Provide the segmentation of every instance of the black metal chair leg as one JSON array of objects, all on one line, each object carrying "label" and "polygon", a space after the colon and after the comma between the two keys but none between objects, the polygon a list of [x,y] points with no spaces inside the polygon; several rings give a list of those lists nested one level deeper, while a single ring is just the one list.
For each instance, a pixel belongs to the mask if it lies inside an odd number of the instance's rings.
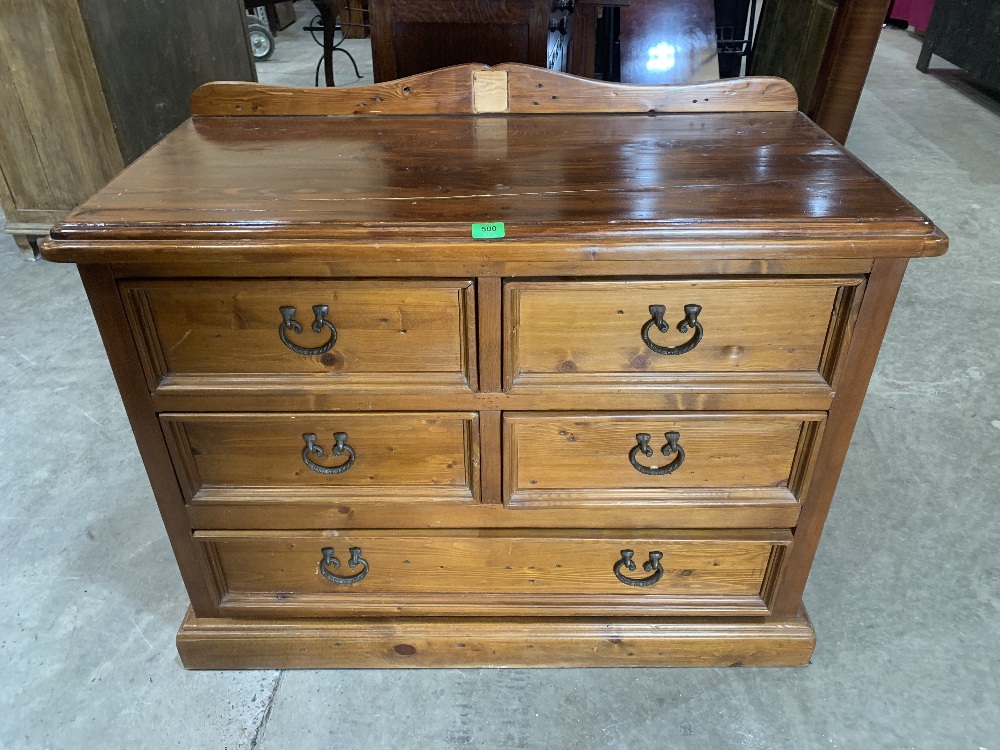
[{"label": "black metal chair leg", "polygon": [[345,54],[350,60],[355,71],[356,76],[359,80],[361,77],[358,67],[355,60],[349,51],[338,46],[335,46],[332,51],[337,52],[341,52]]}]

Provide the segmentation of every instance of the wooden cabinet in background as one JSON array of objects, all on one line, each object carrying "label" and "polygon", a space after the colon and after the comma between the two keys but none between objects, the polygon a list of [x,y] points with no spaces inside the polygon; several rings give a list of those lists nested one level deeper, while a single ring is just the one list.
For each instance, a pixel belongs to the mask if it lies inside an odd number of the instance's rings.
[{"label": "wooden cabinet in background", "polygon": [[764,0],[750,71],[753,75],[776,75],[790,80],[798,92],[800,109],[842,145],[846,141],[872,60],[890,0]]},{"label": "wooden cabinet in background", "polygon": [[490,65],[505,63],[522,63],[559,70],[564,70],[571,20],[566,8],[573,7],[571,0],[387,0],[369,0],[374,78],[377,83],[463,63],[482,63]]},{"label": "wooden cabinet in background", "polygon": [[[184,664],[192,668],[531,666],[801,665],[808,662],[816,636],[802,606],[803,590],[907,259],[944,253],[947,239],[923,216],[799,112],[791,86],[780,79],[740,79],[688,86],[633,86],[590,81],[523,65],[466,66],[357,89],[288,89],[247,84],[208,84],[192,98],[193,118],[64,220],[42,246],[47,259],[78,262],[192,605],[176,641]],[[871,564],[859,545],[855,566]]]},{"label": "wooden cabinet in background", "polygon": [[191,93],[202,83],[216,79],[255,80],[255,67],[247,44],[243,4],[238,0],[188,0],[166,3],[159,0],[0,0],[0,206],[7,218],[6,231],[13,235],[25,258],[35,258],[36,242],[66,213],[108,181],[187,117]]}]

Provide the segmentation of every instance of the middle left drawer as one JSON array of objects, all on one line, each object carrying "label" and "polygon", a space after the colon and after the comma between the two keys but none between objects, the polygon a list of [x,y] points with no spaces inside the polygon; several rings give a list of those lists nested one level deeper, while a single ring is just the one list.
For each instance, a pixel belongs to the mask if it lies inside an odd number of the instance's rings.
[{"label": "middle left drawer", "polygon": [[170,388],[240,389],[305,385],[361,389],[366,393],[432,386],[463,390],[476,389],[475,290],[472,280],[210,280],[131,280],[121,283],[121,294],[151,392]]},{"label": "middle left drawer", "polygon": [[256,500],[352,501],[479,501],[479,424],[477,412],[391,413],[366,412],[362,413],[332,413],[232,414],[200,413],[160,414],[160,419],[187,502],[215,502]]}]

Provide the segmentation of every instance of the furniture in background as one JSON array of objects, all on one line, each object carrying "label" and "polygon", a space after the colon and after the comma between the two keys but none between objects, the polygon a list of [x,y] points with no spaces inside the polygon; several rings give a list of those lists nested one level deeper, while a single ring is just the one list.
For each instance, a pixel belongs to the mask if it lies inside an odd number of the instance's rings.
[{"label": "furniture in background", "polygon": [[[923,215],[797,111],[795,93],[780,79],[747,79],[678,87],[638,86],[589,81],[523,65],[469,66],[343,91],[209,83],[191,98],[194,117],[57,226],[41,248],[48,259],[77,262],[192,604],[177,639],[182,662],[192,668],[713,665],[802,665],[809,661],[815,635],[801,604],[804,587],[908,257],[943,254],[947,240]],[[861,544],[853,553],[858,571],[872,564]]]},{"label": "furniture in background", "polygon": [[720,77],[727,78],[740,76],[743,72],[743,60],[747,59],[747,70],[752,65],[753,39],[756,32],[758,3],[754,0],[714,0],[716,20],[716,29],[718,40]]},{"label": "furniture in background", "polygon": [[273,32],[277,32],[291,26],[296,20],[296,12],[294,4],[291,0],[279,0],[278,2],[270,3],[264,6],[268,21]]},{"label": "furniture in background", "polygon": [[716,30],[714,0],[630,0],[629,4],[620,10],[620,80],[627,83],[652,84],[689,83],[719,78],[719,52]]},{"label": "furniture in background", "polygon": [[565,53],[571,21],[572,0],[464,0],[460,3],[453,0],[369,0],[374,78],[377,83],[458,64],[475,62],[489,64],[518,62],[561,70],[565,68]]},{"label": "furniture in background", "polygon": [[799,108],[841,144],[846,141],[886,14],[890,0],[765,0],[755,41],[754,55],[750,70],[753,75],[775,75],[789,80],[799,93]]},{"label": "furniture in background", "polygon": [[[755,29],[754,6],[746,0],[714,0],[719,72],[724,78],[740,74],[743,56],[748,59],[747,70],[750,74],[780,76],[792,82],[798,94],[800,108],[837,140],[845,143],[874,53],[889,0],[765,0],[759,23]],[[614,80],[636,75],[619,71],[618,58],[631,55],[641,67],[640,57],[660,43],[646,44],[645,39],[618,55],[618,18],[626,19],[632,13],[633,24],[641,30],[643,14],[687,12],[690,18],[701,18],[700,25],[705,27],[705,13],[697,0],[618,0],[611,6],[576,3],[568,70],[578,75]],[[675,29],[685,27],[676,20],[669,25]],[[623,37],[631,35],[622,23]]]},{"label": "furniture in background", "polygon": [[913,26],[918,32],[926,32],[935,2],[935,0],[892,0],[888,13],[888,19],[898,20],[906,24],[903,28]]},{"label": "furniture in background", "polygon": [[800,108],[808,111],[838,8],[838,0],[768,0],[763,6],[754,57],[750,70],[755,75],[775,75],[790,81],[798,93]]},{"label": "furniture in background", "polygon": [[615,81],[620,78],[620,64],[618,43],[620,7],[629,5],[629,0],[575,0],[570,18],[571,28],[568,45],[566,72],[583,77]]},{"label": "furniture in background", "polygon": [[[313,33],[315,38],[315,32],[319,31],[323,34],[322,41],[323,54],[320,61],[324,69],[325,85],[332,88],[335,84],[333,62],[333,52],[340,52],[348,57],[359,80],[361,76],[356,61],[352,54],[341,46],[343,39],[348,37],[344,19],[340,21],[343,37],[340,42],[335,42],[335,34],[339,19],[350,17],[347,7],[341,0],[311,0],[319,12],[320,26],[308,25],[306,29]],[[318,84],[318,65],[317,67],[317,86]]]},{"label": "furniture in background", "polygon": [[1000,91],[1000,3],[995,0],[937,0],[933,10],[916,68],[926,74],[933,54],[937,55],[966,71],[972,79],[982,86]]},{"label": "furniture in background", "polygon": [[245,16],[240,0],[189,0],[167,3],[151,0],[0,0],[0,204],[7,218],[6,231],[12,234],[25,258],[35,258],[37,239],[47,234],[52,224],[188,117],[190,95],[201,83],[219,79],[254,80],[255,69],[248,45]]},{"label": "furniture in background", "polygon": [[368,38],[370,26],[368,4],[368,0],[345,0],[341,18],[344,38]]},{"label": "furniture in background", "polygon": [[[350,52],[341,46],[343,39],[351,37],[367,37],[367,28],[362,25],[364,14],[354,12],[351,5],[343,0],[311,0],[318,12],[304,30],[311,32],[323,51],[316,68],[316,84],[318,87],[319,67],[323,67],[326,86],[331,87],[335,86],[333,62],[333,52],[339,52],[347,56],[351,63],[358,79],[361,77],[356,60]],[[286,0],[243,0],[248,11],[258,18],[263,16],[269,19],[276,13],[276,8],[288,4]],[[341,42],[335,41],[335,33],[339,27],[342,32]],[[255,39],[255,27],[251,25],[251,44]],[[317,32],[322,34],[322,42],[315,36]],[[352,27],[355,22],[359,24],[359,28]],[[258,55],[257,59],[267,59],[269,52],[266,58]],[[275,23],[269,21],[273,29]],[[359,7],[356,0],[354,7]],[[319,24],[315,25],[318,18]]]},{"label": "furniture in background", "polygon": [[[749,0],[717,0],[708,3],[700,0],[576,0],[572,14],[572,32],[566,71],[578,76],[613,81],[660,83],[677,83],[718,78],[724,68],[730,78],[739,74],[743,55],[748,51],[747,27]],[[674,61],[667,72],[647,69],[652,48],[664,54],[653,67],[664,67],[670,57]],[[715,22],[710,18],[714,4]],[[726,26],[718,26],[720,17]]]},{"label": "furniture in background", "polygon": [[291,25],[296,20],[296,14],[294,6],[291,0],[242,0],[251,20],[249,24],[249,38],[255,61],[259,62],[268,60],[273,54],[275,47],[275,34]]}]

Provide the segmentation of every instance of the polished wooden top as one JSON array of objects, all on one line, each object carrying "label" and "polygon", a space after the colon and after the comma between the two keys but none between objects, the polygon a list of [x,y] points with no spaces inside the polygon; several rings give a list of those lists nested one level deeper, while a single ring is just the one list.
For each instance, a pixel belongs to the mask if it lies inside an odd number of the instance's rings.
[{"label": "polished wooden top", "polygon": [[[84,262],[106,257],[86,244],[123,240],[163,240],[185,243],[306,240],[367,243],[464,242],[479,249],[514,243],[538,243],[540,250],[590,242],[660,244],[718,241],[757,243],[836,236],[860,241],[896,239],[894,247],[877,254],[914,255],[943,253],[946,242],[927,218],[798,112],[647,113],[518,115],[503,111],[472,115],[200,116],[186,122],[57,226],[45,248],[47,258]],[[473,244],[469,226],[476,222],[505,222],[505,240]],[[872,251],[859,246],[844,253],[861,256]],[[253,85],[248,102],[268,89]],[[694,101],[699,86],[682,87]],[[560,90],[553,85],[545,92],[554,99]],[[671,87],[644,87],[659,92]]]}]

